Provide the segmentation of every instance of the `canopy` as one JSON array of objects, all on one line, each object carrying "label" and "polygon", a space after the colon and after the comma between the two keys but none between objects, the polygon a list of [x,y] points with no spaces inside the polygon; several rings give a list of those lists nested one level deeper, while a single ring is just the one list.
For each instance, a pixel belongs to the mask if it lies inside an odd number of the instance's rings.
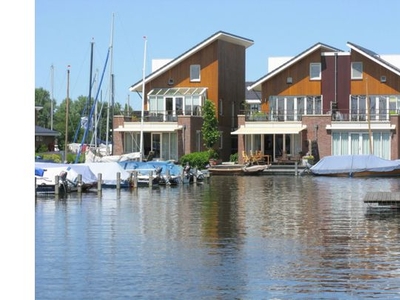
[{"label": "canopy", "polygon": [[[171,124],[161,123],[161,125],[159,124],[152,123],[148,124],[144,124],[143,127],[143,132],[173,132],[181,129],[184,127],[181,125]],[[114,131],[119,132],[141,132],[142,128],[142,127],[140,122],[135,122],[135,124],[131,124],[116,128]]]},{"label": "canopy", "polygon": [[241,126],[240,128],[233,132],[230,133],[234,135],[243,134],[297,134],[301,131],[307,128],[306,127],[305,125],[299,125],[297,126],[290,126],[292,127],[284,126],[257,126],[259,127]]}]

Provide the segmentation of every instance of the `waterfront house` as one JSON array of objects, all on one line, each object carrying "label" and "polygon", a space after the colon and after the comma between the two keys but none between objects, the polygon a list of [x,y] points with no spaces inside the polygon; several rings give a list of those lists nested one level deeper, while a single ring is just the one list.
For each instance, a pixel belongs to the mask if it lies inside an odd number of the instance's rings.
[{"label": "waterfront house", "polygon": [[[278,161],[282,157],[298,160],[302,155],[311,154],[317,159],[329,155],[360,154],[374,154],[383,158],[392,159],[400,159],[398,134],[400,101],[400,55],[383,56],[353,43],[347,42],[350,51],[345,51],[320,43],[314,45],[292,58],[277,58],[278,63],[264,76],[254,82],[248,89],[261,92],[261,104],[256,119],[252,110],[243,110],[238,117],[238,128],[231,133],[238,136],[238,153],[259,151],[272,157],[273,161]],[[239,162],[243,157],[239,156]]]},{"label": "waterfront house", "polygon": [[37,125],[38,116],[38,112],[44,107],[39,106],[35,106],[35,151],[38,151],[43,145],[47,146],[47,150],[50,151],[54,151],[58,149],[55,149],[55,148],[57,144],[57,139],[60,135],[60,133],[51,129],[45,128]]},{"label": "waterfront house", "polygon": [[221,138],[219,144],[221,160],[229,160],[230,155],[237,152],[237,136],[230,133],[238,126],[237,117],[245,99],[245,67],[246,49],[254,44],[252,40],[221,31],[219,31],[174,59],[166,62],[130,87],[131,92],[140,93],[144,102],[143,123],[142,127],[142,112],[136,112],[128,117],[122,116],[114,116],[113,125],[114,130],[113,139],[114,154],[119,154],[140,151],[140,139],[143,132],[143,141],[144,157],[152,150],[156,159],[173,160],[177,161],[184,154],[205,150],[202,139],[201,128],[203,123],[202,112],[202,107],[207,98],[215,104]]}]

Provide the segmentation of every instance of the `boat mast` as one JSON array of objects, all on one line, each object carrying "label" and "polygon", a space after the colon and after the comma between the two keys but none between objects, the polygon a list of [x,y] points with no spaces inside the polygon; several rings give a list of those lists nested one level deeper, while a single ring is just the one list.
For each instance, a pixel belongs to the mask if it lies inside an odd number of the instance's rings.
[{"label": "boat mast", "polygon": [[369,144],[370,154],[373,154],[373,146],[372,139],[371,122],[371,116],[370,107],[371,107],[370,103],[370,99],[368,95],[368,77],[366,77],[366,97],[367,115],[368,126],[369,138]]},{"label": "boat mast", "polygon": [[65,132],[65,136],[64,155],[64,162],[67,162],[67,157],[68,139],[68,126],[69,108],[69,89],[70,71],[70,65],[68,65],[67,70],[67,89],[66,108],[66,115]]},{"label": "boat mast", "polygon": [[141,122],[140,141],[140,161],[143,161],[143,154],[144,156],[143,149],[143,133],[144,111],[145,91],[145,71],[146,55],[146,51],[147,39],[145,35],[144,38],[144,54],[143,69],[142,88],[142,99],[141,118]]},{"label": "boat mast", "polygon": [[54,87],[54,67],[52,63],[51,68],[51,93],[50,102],[51,100],[50,107],[50,129],[53,130],[53,107]]},{"label": "boat mast", "polygon": [[111,90],[107,108],[107,116],[106,121],[107,119],[106,126],[106,155],[109,155],[109,131],[110,111],[110,107],[111,103],[113,105],[114,92],[113,87],[113,44],[114,24],[114,12],[112,15],[111,33],[110,46],[109,45],[110,51],[110,86]]}]

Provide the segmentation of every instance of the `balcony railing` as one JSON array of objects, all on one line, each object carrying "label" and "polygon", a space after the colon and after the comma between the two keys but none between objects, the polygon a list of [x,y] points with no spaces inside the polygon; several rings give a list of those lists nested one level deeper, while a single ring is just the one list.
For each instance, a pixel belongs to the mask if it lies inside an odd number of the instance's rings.
[{"label": "balcony railing", "polygon": [[[201,116],[201,112],[200,108],[192,110],[184,110],[186,111],[179,110],[171,111],[173,110],[153,111],[144,111],[143,114],[144,118],[143,119],[144,122],[177,122],[178,116],[182,115],[189,116]],[[124,119],[126,121],[137,122],[141,122],[141,111],[133,111],[129,116],[125,116]]]},{"label": "balcony railing", "polygon": [[[271,112],[269,113],[261,111],[257,112],[251,111],[241,111],[241,114],[244,114],[246,122],[264,122],[274,122],[297,121],[302,121],[302,116],[321,115],[314,113],[299,113],[295,111],[285,111],[283,110],[279,113]],[[338,110],[332,113],[328,111],[322,114],[327,115],[325,114],[331,115],[332,121],[336,121],[359,122],[368,121],[368,115],[366,110],[353,111],[345,110]],[[374,121],[380,121],[385,122],[389,121],[391,115],[400,115],[400,110],[381,110],[378,112],[374,111],[369,114],[369,120]]]}]

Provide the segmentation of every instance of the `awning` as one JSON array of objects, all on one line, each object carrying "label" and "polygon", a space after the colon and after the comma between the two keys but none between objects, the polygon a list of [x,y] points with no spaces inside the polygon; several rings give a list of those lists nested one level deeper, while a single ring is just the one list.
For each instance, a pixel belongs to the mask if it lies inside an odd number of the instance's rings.
[{"label": "awning", "polygon": [[[156,124],[153,123],[149,124],[143,124],[143,132],[173,132],[179,130],[180,130],[184,127],[181,125],[160,123]],[[114,130],[114,131],[119,132],[140,132],[142,129],[141,125],[138,121],[138,123],[133,125],[130,124],[123,127],[119,127],[115,129]]]},{"label": "awning", "polygon": [[253,127],[243,126],[233,132],[230,133],[234,135],[245,134],[297,134],[301,131],[307,128],[305,125],[300,125],[298,126],[290,126],[292,127],[284,126],[275,126]]},{"label": "awning", "polygon": [[[328,125],[326,126],[326,130],[347,130],[352,131],[369,130],[369,128],[368,123],[360,123],[341,122],[337,124]],[[370,126],[371,130],[394,130],[396,129],[396,125],[392,124],[382,123],[371,123]]]}]

